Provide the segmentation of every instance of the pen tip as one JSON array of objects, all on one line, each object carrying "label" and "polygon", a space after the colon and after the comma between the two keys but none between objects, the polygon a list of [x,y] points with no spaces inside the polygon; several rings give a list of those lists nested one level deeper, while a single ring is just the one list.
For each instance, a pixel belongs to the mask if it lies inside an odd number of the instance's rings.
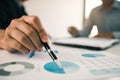
[{"label": "pen tip", "polygon": [[55,60],[55,61],[57,65],[60,69],[64,69],[63,68],[59,60]]}]

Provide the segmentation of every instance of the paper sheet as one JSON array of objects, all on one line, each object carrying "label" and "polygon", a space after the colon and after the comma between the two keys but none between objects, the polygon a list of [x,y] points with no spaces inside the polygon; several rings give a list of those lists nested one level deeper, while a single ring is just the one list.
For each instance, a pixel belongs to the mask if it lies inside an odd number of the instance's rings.
[{"label": "paper sheet", "polygon": [[[44,66],[51,62],[52,62],[52,60],[48,54],[44,51],[42,52],[38,52],[34,53],[37,54],[31,59],[28,58],[28,55],[24,55],[20,53],[14,53],[16,54],[10,53],[4,50],[0,50],[0,66],[1,64],[0,69],[1,69],[5,71],[9,71],[13,74],[17,73],[15,74],[17,75],[7,75],[9,76],[0,75],[0,80],[82,80],[95,80],[110,77],[116,76],[120,76],[120,57],[118,56],[116,56],[110,53],[101,51],[101,52],[94,51],[90,51],[72,50],[67,50],[61,49],[63,50],[58,50],[58,54],[57,52],[56,54],[62,63],[63,62],[63,66],[66,72],[68,72],[69,73],[62,74],[51,72],[46,70]],[[73,65],[65,64],[64,64],[66,62],[71,64]],[[8,64],[11,62],[12,62],[12,64]],[[26,65],[23,65],[24,64]],[[78,67],[75,67],[76,66]]]}]

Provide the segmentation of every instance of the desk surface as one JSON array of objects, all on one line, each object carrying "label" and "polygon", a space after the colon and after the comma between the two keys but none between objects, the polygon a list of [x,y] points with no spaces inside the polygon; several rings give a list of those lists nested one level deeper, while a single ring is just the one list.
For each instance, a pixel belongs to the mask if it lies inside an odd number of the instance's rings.
[{"label": "desk surface", "polygon": [[[57,79],[62,80],[82,80],[80,79],[85,80],[120,80],[120,74],[116,75],[109,77],[110,76],[103,78],[105,77],[98,79],[90,79],[92,78],[87,79],[83,79],[82,77],[86,76],[86,74],[82,74],[83,73],[87,72],[85,71],[84,70],[84,69],[80,63],[79,67],[80,65],[80,70],[78,71],[81,71],[74,74],[74,73],[64,75],[52,74],[44,70],[43,67],[45,64],[46,63],[52,59],[48,59],[49,56],[46,56],[46,54],[40,54],[39,56],[39,53],[36,53],[36,56],[32,59],[30,60],[25,58],[29,56],[28,55],[24,56],[26,55],[14,54],[10,54],[7,52],[3,50],[0,50],[0,54],[5,53],[7,54],[0,56],[0,63],[4,63],[5,62],[17,60],[17,61],[21,60],[19,61],[25,61],[29,62],[33,64],[35,64],[35,70],[32,71],[34,72],[30,71],[33,73],[28,73],[24,75],[12,77],[1,77],[0,75],[0,80],[24,80],[26,79],[31,80],[35,79],[36,80],[42,79],[43,80],[48,80],[49,77],[49,80],[59,80]],[[62,54],[63,55],[57,54],[56,54],[57,56],[62,57],[61,59],[69,61],[70,60],[72,60],[71,57],[74,58],[72,57],[79,59],[79,56],[78,58],[79,54],[78,56],[75,56],[73,52],[70,53],[71,54],[73,54],[73,56],[69,55],[70,54],[68,53],[67,54],[67,50],[68,52],[72,51],[91,51],[89,50],[88,50],[76,48],[61,46],[51,44],[51,46],[53,49],[54,51],[54,49],[61,50],[65,50],[65,52],[61,52]],[[118,55],[120,56],[120,44],[118,45],[116,45],[106,50],[105,51],[105,52],[109,52],[113,54]],[[79,63],[74,61],[79,61],[74,59],[73,60],[72,62]],[[87,77],[91,76],[88,72],[87,74],[88,75]],[[38,66],[40,69],[39,71],[35,71],[38,70]],[[48,78],[46,76],[47,74]],[[98,50],[97,52],[99,52]],[[1,66],[0,68],[1,70]],[[120,73],[120,71],[118,72]],[[81,78],[79,78],[80,76]],[[8,59],[10,60],[7,60]]]},{"label": "desk surface", "polygon": [[[118,45],[115,45],[112,47],[105,50],[103,51],[108,52],[109,52],[115,55],[120,56],[120,44],[116,44]],[[85,50],[87,49],[76,48],[63,46],[56,45],[52,45],[57,49],[61,49],[74,50]],[[115,76],[106,78],[94,79],[96,80],[120,80],[120,75]],[[89,79],[92,80],[93,80],[93,79]],[[89,50],[88,49],[88,51],[89,51]],[[99,52],[99,51],[98,50],[98,52]]]},{"label": "desk surface", "polygon": [[113,54],[118,55],[120,56],[120,44],[116,45],[104,51],[107,51]]}]

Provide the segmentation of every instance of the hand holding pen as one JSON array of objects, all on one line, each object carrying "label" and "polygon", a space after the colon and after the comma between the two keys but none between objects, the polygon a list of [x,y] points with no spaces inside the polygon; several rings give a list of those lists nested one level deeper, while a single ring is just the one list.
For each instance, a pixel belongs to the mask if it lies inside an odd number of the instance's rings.
[{"label": "hand holding pen", "polygon": [[[51,58],[56,64],[60,69],[64,69],[63,68],[60,62],[57,57],[54,53],[54,52],[46,42],[42,42],[41,40],[41,42],[45,48],[47,52]],[[30,58],[32,58],[35,54],[35,52],[31,51],[30,50],[29,57]]]},{"label": "hand holding pen", "polygon": [[25,54],[29,53],[29,51],[42,51],[43,46],[39,39],[40,37],[43,42],[48,42],[48,36],[40,21],[38,17],[34,16],[23,16],[23,17],[16,19],[12,20],[10,24],[7,29],[6,29],[4,33],[6,34],[4,35],[2,40],[1,41],[0,40],[1,44],[0,48],[2,48],[11,52],[15,52],[18,51]]},{"label": "hand holding pen", "polygon": [[[45,44],[41,42],[43,42],[47,43],[48,41],[48,36],[44,28],[43,28],[41,23],[38,17],[36,16],[23,16],[23,17],[16,19],[12,20],[12,21],[4,33],[6,34],[4,35],[2,41],[1,39],[1,43],[0,48],[2,48],[11,52],[14,52],[19,51],[25,54],[29,53],[31,51],[33,52],[38,50],[41,51],[42,51],[43,45],[46,49],[47,50],[48,50],[49,54],[53,60],[58,62],[57,59],[50,48],[51,47],[47,48],[46,48],[46,44],[44,45]],[[49,46],[48,44],[47,47]]]},{"label": "hand holding pen", "polygon": [[[40,37],[40,41],[44,47],[51,58],[61,70],[62,68],[63,70],[62,66],[57,57],[54,53],[54,52],[48,44],[47,42],[43,42]],[[30,58],[32,58],[35,54],[35,52],[31,51],[29,57]]]}]

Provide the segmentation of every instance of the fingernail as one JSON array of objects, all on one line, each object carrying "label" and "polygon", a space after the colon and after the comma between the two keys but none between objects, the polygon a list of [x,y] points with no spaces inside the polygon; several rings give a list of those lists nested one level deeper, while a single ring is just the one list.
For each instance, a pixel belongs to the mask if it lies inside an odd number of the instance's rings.
[{"label": "fingernail", "polygon": [[24,50],[23,54],[29,54],[30,51],[28,50]]},{"label": "fingernail", "polygon": [[29,52],[29,50],[27,50],[26,53],[27,55]]},{"label": "fingernail", "polygon": [[48,42],[48,35],[46,34],[42,36],[42,41],[44,42]]},{"label": "fingernail", "polygon": [[43,49],[43,47],[41,47],[40,46],[39,51],[42,51]]}]

